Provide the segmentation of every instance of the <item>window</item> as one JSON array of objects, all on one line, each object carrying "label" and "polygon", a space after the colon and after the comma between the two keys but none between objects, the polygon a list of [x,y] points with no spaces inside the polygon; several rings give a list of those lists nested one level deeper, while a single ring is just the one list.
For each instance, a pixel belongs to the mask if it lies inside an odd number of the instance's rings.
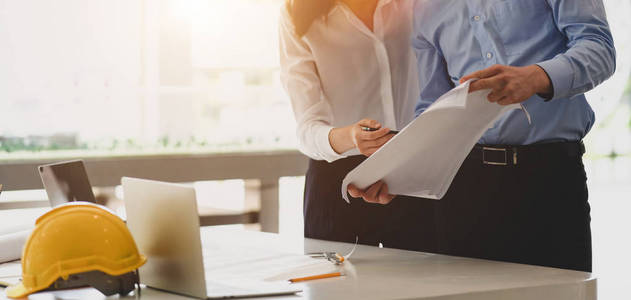
[{"label": "window", "polygon": [[47,150],[81,150],[69,152],[71,157],[77,153],[104,155],[134,152],[228,151],[258,149],[295,148],[293,115],[279,80],[277,24],[282,0],[244,0],[182,1],[168,0],[56,1],[28,0],[24,1],[0,1],[0,40],[4,46],[0,48],[0,100],[0,157],[11,158],[26,156],[60,155],[69,151],[42,151]]}]

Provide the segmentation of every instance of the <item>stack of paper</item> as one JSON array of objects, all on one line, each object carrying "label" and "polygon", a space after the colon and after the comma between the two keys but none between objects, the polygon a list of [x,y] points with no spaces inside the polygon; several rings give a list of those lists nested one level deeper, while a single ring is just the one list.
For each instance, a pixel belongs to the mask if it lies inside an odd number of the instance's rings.
[{"label": "stack of paper", "polygon": [[348,203],[347,186],[352,183],[361,190],[380,180],[385,181],[391,194],[412,196],[436,199],[442,199],[462,163],[470,151],[486,130],[491,127],[502,114],[509,110],[523,107],[519,104],[504,106],[489,102],[486,98],[491,90],[485,90],[468,93],[470,81],[462,84],[443,95],[424,112],[361,164],[347,174],[342,183],[342,195]]}]

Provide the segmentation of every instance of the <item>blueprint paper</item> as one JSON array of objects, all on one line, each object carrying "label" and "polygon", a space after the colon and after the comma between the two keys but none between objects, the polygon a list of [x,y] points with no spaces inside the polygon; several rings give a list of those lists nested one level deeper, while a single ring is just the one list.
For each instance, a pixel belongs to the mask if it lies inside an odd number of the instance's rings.
[{"label": "blueprint paper", "polygon": [[[502,114],[509,110],[523,108],[519,103],[505,106],[489,102],[486,98],[491,90],[484,90],[468,93],[470,80],[445,93],[425,111],[373,154],[349,173],[343,180],[341,195],[348,202],[347,186],[352,183],[362,190],[382,179],[388,186],[389,194],[439,199],[443,197],[464,160],[470,151],[486,130],[491,127]],[[524,110],[529,120],[528,113]]]},{"label": "blueprint paper", "polygon": [[17,232],[8,234],[0,235],[0,262],[5,262],[20,259],[22,254],[22,250],[32,230],[24,230]]}]

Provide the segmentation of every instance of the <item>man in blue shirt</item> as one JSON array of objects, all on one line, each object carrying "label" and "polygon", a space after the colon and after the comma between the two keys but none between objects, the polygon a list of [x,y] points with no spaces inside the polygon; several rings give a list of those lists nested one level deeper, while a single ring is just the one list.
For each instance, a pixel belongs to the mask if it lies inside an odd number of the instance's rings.
[{"label": "man in blue shirt", "polygon": [[[421,113],[439,97],[459,83],[476,77],[469,90],[492,89],[487,100],[503,105],[521,102],[533,119],[530,125],[521,109],[508,112],[486,132],[464,162],[445,197],[436,203],[436,221],[439,251],[448,254],[591,271],[591,243],[590,220],[585,171],[582,163],[583,145],[581,141],[594,124],[594,113],[583,94],[610,77],[615,69],[615,51],[602,0],[418,0],[415,8],[413,46],[417,54],[421,92],[416,114]],[[379,182],[364,191],[349,189],[352,196],[361,196],[368,202],[386,203],[393,199],[384,183]]]}]

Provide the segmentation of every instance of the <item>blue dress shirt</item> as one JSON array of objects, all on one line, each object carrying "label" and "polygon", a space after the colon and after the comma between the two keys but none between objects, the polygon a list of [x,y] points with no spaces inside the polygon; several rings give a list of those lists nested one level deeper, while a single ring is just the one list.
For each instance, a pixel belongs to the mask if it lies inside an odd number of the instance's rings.
[{"label": "blue dress shirt", "polygon": [[519,110],[508,111],[498,122],[483,135],[479,142],[483,144],[496,144],[519,145],[556,141],[578,141],[586,135],[594,123],[594,113],[583,94],[610,77],[615,69],[615,51],[604,8],[601,0],[418,0],[414,9],[414,25],[412,43],[418,59],[419,78],[421,94],[415,113],[420,114],[441,95],[457,85],[460,78],[472,72],[498,64],[517,66],[538,65],[544,69],[550,78],[553,89],[552,101],[547,101],[536,95],[522,103],[531,116],[532,124],[528,123],[525,114]]}]

